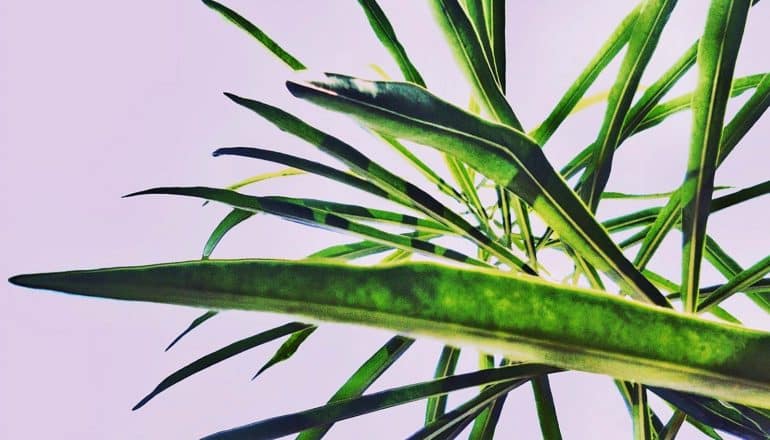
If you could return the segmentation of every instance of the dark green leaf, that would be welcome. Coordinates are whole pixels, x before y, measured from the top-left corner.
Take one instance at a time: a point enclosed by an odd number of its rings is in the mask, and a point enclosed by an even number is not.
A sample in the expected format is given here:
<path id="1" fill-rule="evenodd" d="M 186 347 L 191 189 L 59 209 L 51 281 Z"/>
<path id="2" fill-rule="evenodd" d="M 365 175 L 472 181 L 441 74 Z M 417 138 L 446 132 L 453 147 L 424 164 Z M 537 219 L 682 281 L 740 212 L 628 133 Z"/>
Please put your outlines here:
<path id="1" fill-rule="evenodd" d="M 333 396 L 327 403 L 331 403 L 343 401 L 361 396 L 387 369 L 397 361 L 400 357 L 413 343 L 413 339 L 401 336 L 394 336 L 388 341 L 366 361 L 359 368 Z M 296 440 L 316 440 L 322 438 L 331 427 L 331 424 L 325 424 L 304 431 L 299 434 Z"/>
<path id="2" fill-rule="evenodd" d="M 289 338 L 282 344 L 277 351 L 257 372 L 252 378 L 253 381 L 255 379 L 261 374 L 268 369 L 279 363 L 287 360 L 293 356 L 302 344 L 318 327 L 311 326 L 291 334 Z"/>
<path id="3" fill-rule="evenodd" d="M 261 43 L 271 52 L 294 70 L 303 70 L 306 66 L 282 48 L 273 40 L 252 23 L 234 11 L 223 5 L 213 0 L 203 0 L 204 4 L 219 13 L 225 18 L 248 33 Z"/>
<path id="4" fill-rule="evenodd" d="M 539 147 L 523 133 L 501 125 L 487 122 L 430 94 L 427 90 L 407 83 L 371 82 L 328 73 L 324 80 L 303 84 L 287 82 L 293 94 L 337 111 L 351 114 L 377 130 L 432 146 L 458 158 L 501 185 L 505 186 L 529 204 L 557 232 L 563 240 L 593 265 L 614 278 L 628 294 L 659 305 L 668 306 L 668 302 L 653 285 L 636 270 L 576 196 L 550 165 Z"/>
<path id="5" fill-rule="evenodd" d="M 304 329 L 310 325 L 297 322 L 292 322 L 252 336 L 240 340 L 207 355 L 193 362 L 171 374 L 166 378 L 151 392 L 131 409 L 135 410 L 139 409 L 160 393 L 179 382 L 201 371 L 222 361 L 256 347 L 279 338 Z"/>
<path id="6" fill-rule="evenodd" d="M 209 310 L 196 318 L 184 331 L 174 338 L 170 344 L 164 349 L 167 351 L 177 344 L 180 340 L 194 329 L 206 321 L 218 314 L 218 312 L 213 310 Z"/>

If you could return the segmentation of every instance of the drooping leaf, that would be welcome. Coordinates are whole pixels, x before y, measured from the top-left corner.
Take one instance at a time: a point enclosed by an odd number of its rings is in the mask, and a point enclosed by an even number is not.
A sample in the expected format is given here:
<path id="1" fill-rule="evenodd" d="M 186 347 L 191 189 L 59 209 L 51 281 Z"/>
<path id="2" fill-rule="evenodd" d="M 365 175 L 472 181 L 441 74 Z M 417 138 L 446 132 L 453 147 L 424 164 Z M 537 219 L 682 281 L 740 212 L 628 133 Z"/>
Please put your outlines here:
<path id="1" fill-rule="evenodd" d="M 432 146 L 458 158 L 516 194 L 529 204 L 560 236 L 563 240 L 593 265 L 614 278 L 627 293 L 662 306 L 668 306 L 667 300 L 635 269 L 585 207 L 550 165 L 539 147 L 523 133 L 501 125 L 489 123 L 438 98 L 422 88 L 407 83 L 371 82 L 338 75 L 327 74 L 326 79 L 305 84 L 288 82 L 288 87 L 293 94 L 334 110 L 350 114 L 379 131 Z"/>
<path id="2" fill-rule="evenodd" d="M 414 263 L 377 267 L 362 267 L 324 262 L 292 262 L 276 260 L 202 260 L 169 264 L 17 276 L 10 282 L 29 287 L 54 289 L 83 295 L 190 305 L 215 309 L 235 308 L 297 314 L 315 319 L 343 321 L 398 330 L 476 346 L 485 352 L 501 352 L 521 360 L 550 363 L 557 367 L 599 373 L 656 386 L 678 389 L 770 409 L 770 370 L 763 367 L 770 352 L 770 334 L 731 325 L 718 323 L 594 291 L 544 282 L 534 277 L 501 273 L 495 270 L 471 270 L 425 263 Z"/>
<path id="3" fill-rule="evenodd" d="M 360 396 L 412 345 L 414 339 L 396 335 L 389 340 L 366 361 L 360 367 L 332 397 L 327 403 L 342 401 Z M 303 431 L 298 436 L 296 440 L 316 440 L 322 438 L 331 427 L 331 423 Z"/>

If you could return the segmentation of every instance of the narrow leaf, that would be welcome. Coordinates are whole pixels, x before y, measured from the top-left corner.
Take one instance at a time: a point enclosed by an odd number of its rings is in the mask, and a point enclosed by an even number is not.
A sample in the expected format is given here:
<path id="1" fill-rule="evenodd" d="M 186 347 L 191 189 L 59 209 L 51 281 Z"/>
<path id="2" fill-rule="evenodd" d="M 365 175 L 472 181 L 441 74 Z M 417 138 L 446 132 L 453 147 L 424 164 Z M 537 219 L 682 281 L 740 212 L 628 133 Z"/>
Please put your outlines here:
<path id="1" fill-rule="evenodd" d="M 288 82 L 288 87 L 293 94 L 334 110 L 350 114 L 376 129 L 398 137 L 402 137 L 431 146 L 456 157 L 522 198 L 557 232 L 564 241 L 595 266 L 615 279 L 629 295 L 660 305 L 668 307 L 668 302 L 653 285 L 636 270 L 576 196 L 550 165 L 539 147 L 528 137 L 519 131 L 485 121 L 430 94 L 427 90 L 407 83 L 371 82 L 328 73 L 326 79 L 306 84 Z"/>
<path id="2" fill-rule="evenodd" d="M 359 368 L 331 398 L 327 403 L 339 402 L 360 396 L 392 365 L 397 361 L 400 357 L 413 343 L 413 339 L 396 335 L 388 341 L 367 360 Z M 316 440 L 322 438 L 333 425 L 318 426 L 300 433 L 296 440 Z"/>
<path id="3" fill-rule="evenodd" d="M 231 94 L 225 94 L 233 101 L 253 111 L 275 125 L 280 129 L 296 136 L 317 147 L 322 151 L 343 162 L 359 174 L 373 181 L 393 200 L 405 205 L 419 209 L 436 220 L 446 224 L 498 258 L 513 268 L 517 268 L 527 273 L 536 273 L 518 257 L 471 225 L 463 218 L 445 206 L 435 198 L 415 185 L 392 173 L 373 161 L 350 145 L 307 124 L 298 118 L 280 109 L 261 102 L 239 97 Z"/>
<path id="4" fill-rule="evenodd" d="M 168 187 L 151 189 L 127 195 L 126 197 L 154 194 L 178 195 L 203 198 L 227 204 L 235 208 L 252 212 L 264 212 L 276 215 L 303 224 L 356 235 L 401 249 L 418 252 L 425 255 L 441 257 L 458 262 L 485 267 L 489 266 L 488 264 L 453 250 L 422 240 L 389 233 L 369 226 L 351 221 L 339 216 L 316 209 L 273 198 L 248 196 L 228 190 L 203 187 Z"/>
<path id="5" fill-rule="evenodd" d="M 527 378 L 535 374 L 556 371 L 552 368 L 534 364 L 527 364 L 479 371 L 391 389 L 351 399 L 330 403 L 324 406 L 297 413 L 280 416 L 214 434 L 204 438 L 214 440 L 238 439 L 247 438 L 256 440 L 263 439 L 273 439 L 319 425 L 342 420 L 421 399 L 433 395 L 443 394 L 460 389 L 486 384 L 521 378 Z"/>
<path id="6" fill-rule="evenodd" d="M 453 375 L 460 355 L 460 349 L 450 346 L 443 346 L 434 374 L 434 378 L 437 379 Z M 427 402 L 426 408 L 425 421 L 426 426 L 434 422 L 445 413 L 447 400 L 447 395 L 431 396 Z"/>
<path id="7" fill-rule="evenodd" d="M 620 23 L 594 57 L 571 85 L 548 116 L 531 134 L 537 144 L 544 145 L 560 125 L 573 110 L 577 104 L 602 71 L 620 51 L 627 42 L 632 31 L 642 5 L 638 5 Z"/>
<path id="8" fill-rule="evenodd" d="M 310 325 L 297 322 L 292 322 L 235 342 L 223 348 L 209 354 L 193 362 L 171 374 L 166 378 L 151 392 L 131 409 L 136 410 L 143 406 L 160 393 L 179 382 L 201 371 L 222 361 L 256 347 L 279 338 L 304 329 Z"/>
<path id="9" fill-rule="evenodd" d="M 189 305 L 217 309 L 233 308 L 297 314 L 317 319 L 350 322 L 438 338 L 451 343 L 474 346 L 485 352 L 500 352 L 518 360 L 550 363 L 557 367 L 594 372 L 654 386 L 672 388 L 770 409 L 770 370 L 763 367 L 770 352 L 770 334 L 729 324 L 723 324 L 598 292 L 541 281 L 535 277 L 502 273 L 495 270 L 471 270 L 434 264 L 414 263 L 377 267 L 363 267 L 323 262 L 293 262 L 273 260 L 201 260 L 169 264 L 17 276 L 9 280 L 14 284 L 94 296 Z"/>
<path id="10" fill-rule="evenodd" d="M 549 380 L 547 376 L 539 376 L 532 379 L 531 382 L 534 394 L 537 410 L 539 423 L 542 435 L 544 439 L 553 440 L 559 440 L 562 438 L 555 406 Z"/>
<path id="11" fill-rule="evenodd" d="M 287 360 L 293 356 L 302 344 L 318 327 L 310 326 L 309 327 L 291 334 L 287 340 L 282 344 L 276 352 L 257 372 L 251 379 L 254 380 L 265 371 L 270 368 L 279 363 Z"/>
<path id="12" fill-rule="evenodd" d="M 220 222 L 211 234 L 204 246 L 202 258 L 207 259 L 224 236 L 229 231 L 236 226 L 254 215 L 254 213 L 252 212 L 236 209 L 234 209 Z"/>
<path id="13" fill-rule="evenodd" d="M 305 70 L 305 65 L 295 58 L 257 27 L 239 14 L 225 6 L 213 0 L 202 0 L 205 5 L 219 13 L 229 21 L 248 33 L 258 41 L 277 57 L 294 70 Z"/>
<path id="14" fill-rule="evenodd" d="M 645 2 L 640 12 L 629 40 L 628 47 L 615 82 L 610 92 L 606 113 L 594 147 L 593 159 L 583 176 L 583 184 L 581 188 L 581 195 L 591 211 L 596 211 L 600 198 L 609 178 L 614 152 L 621 140 L 622 127 L 644 71 L 656 47 L 663 29 L 676 3 L 676 0 L 650 0 Z"/>
<path id="15" fill-rule="evenodd" d="M 375 0 L 358 0 L 359 5 L 363 8 L 369 22 L 377 37 L 386 49 L 392 56 L 397 63 L 405 79 L 410 82 L 420 85 L 425 85 L 424 81 L 406 53 L 404 48 L 397 38 L 394 30 L 391 24 L 382 10 Z"/>
<path id="16" fill-rule="evenodd" d="M 218 314 L 218 312 L 213 310 L 209 310 L 196 318 L 184 331 L 174 338 L 170 344 L 164 349 L 167 351 L 175 345 L 185 336 L 197 327 Z"/>
<path id="17" fill-rule="evenodd" d="M 705 31 L 698 50 L 699 79 L 693 98 L 693 120 L 692 139 L 686 177 L 682 186 L 682 210 L 683 248 L 682 267 L 682 293 L 686 311 L 692 312 L 696 310 L 701 258 L 710 202 L 712 197 L 714 174 L 717 166 L 721 131 L 737 55 L 750 5 L 747 0 L 713 0 L 708 14 Z"/>
<path id="18" fill-rule="evenodd" d="M 727 283 L 718 288 L 706 298 L 697 305 L 697 311 L 706 311 L 710 308 L 718 304 L 728 298 L 735 293 L 739 292 L 761 280 L 764 275 L 770 272 L 770 255 L 769 255 L 745 270 L 737 274 Z"/>
<path id="19" fill-rule="evenodd" d="M 434 15 L 437 19 L 461 67 L 469 79 L 475 93 L 484 107 L 495 120 L 514 128 L 521 129 L 521 124 L 506 99 L 496 79 L 492 65 L 484 52 L 478 36 L 471 22 L 457 0 L 432 0 Z"/>

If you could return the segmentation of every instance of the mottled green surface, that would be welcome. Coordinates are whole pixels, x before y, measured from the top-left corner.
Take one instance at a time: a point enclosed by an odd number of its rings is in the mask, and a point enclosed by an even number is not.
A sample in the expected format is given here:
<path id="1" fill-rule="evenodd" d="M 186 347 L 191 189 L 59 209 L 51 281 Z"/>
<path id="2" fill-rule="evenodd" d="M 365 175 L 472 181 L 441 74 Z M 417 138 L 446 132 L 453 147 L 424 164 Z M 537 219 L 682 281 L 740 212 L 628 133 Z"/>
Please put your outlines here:
<path id="1" fill-rule="evenodd" d="M 15 277 L 10 281 L 30 287 L 45 288 L 92 296 L 193 305 L 210 308 L 228 308 L 282 312 L 324 320 L 344 321 L 393 329 L 403 333 L 432 336 L 445 340 L 509 354 L 513 359 L 538 361 L 560 367 L 607 374 L 620 378 L 725 398 L 735 402 L 770 408 L 770 371 L 765 367 L 770 351 L 770 335 L 731 325 L 719 324 L 599 293 L 544 282 L 529 276 L 505 276 L 493 271 L 472 271 L 432 264 L 408 264 L 367 268 L 319 262 L 291 262 L 275 260 L 211 260 L 138 267 L 69 272 Z"/>

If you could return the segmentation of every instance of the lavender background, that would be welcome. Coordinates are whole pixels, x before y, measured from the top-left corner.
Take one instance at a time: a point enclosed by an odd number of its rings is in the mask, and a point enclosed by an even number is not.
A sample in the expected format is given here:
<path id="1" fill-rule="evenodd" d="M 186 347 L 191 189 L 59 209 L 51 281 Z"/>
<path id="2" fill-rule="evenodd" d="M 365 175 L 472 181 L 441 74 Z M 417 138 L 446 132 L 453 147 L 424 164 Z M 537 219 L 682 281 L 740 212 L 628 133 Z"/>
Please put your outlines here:
<path id="1" fill-rule="evenodd" d="M 349 121 L 292 100 L 282 82 L 293 74 L 247 36 L 198 2 L 159 1 L 107 2 L 38 2 L 7 0 L 0 3 L 0 187 L 2 276 L 30 272 L 197 259 L 206 236 L 228 209 L 179 198 L 159 197 L 120 199 L 123 194 L 158 185 L 224 185 L 277 167 L 248 159 L 210 158 L 213 147 L 235 145 L 261 146 L 326 160 L 307 145 L 283 134 L 221 96 L 225 90 L 280 105 L 348 139 L 400 171 L 404 164 Z M 191 438 L 252 421 L 321 404 L 391 333 L 343 325 L 324 325 L 292 360 L 250 383 L 248 379 L 279 344 L 264 346 L 221 364 L 170 389 L 136 413 L 129 409 L 167 374 L 202 355 L 238 339 L 290 320 L 286 317 L 261 313 L 224 312 L 165 354 L 162 348 L 201 311 L 190 308 L 70 297 L 0 285 L 0 438 Z M 511 2 L 509 6 L 509 97 L 527 128 L 540 122 L 634 1 Z M 396 78 L 399 72 L 373 35 L 359 6 L 351 1 L 231 2 L 227 3 L 250 18 L 311 68 L 375 78 L 368 64 L 377 63 Z M 690 113 L 684 113 L 627 143 L 617 158 L 609 188 L 620 192 L 668 191 L 680 183 L 687 155 Z M 630 422 L 609 377 L 567 372 L 552 379 L 561 424 L 566 439 L 630 437 Z M 414 61 L 435 93 L 464 105 L 469 94 L 424 1 L 385 0 L 381 2 Z M 215 252 L 217 257 L 272 256 L 294 258 L 348 238 L 262 216 L 233 231 Z M 770 248 L 767 229 L 768 199 L 764 197 L 710 218 L 712 234 L 746 266 L 765 256 Z M 718 184 L 746 186 L 768 179 L 770 124 L 765 116 L 718 173 Z M 696 38 L 704 23 L 706 1 L 681 0 L 643 82 L 648 85 Z M 336 425 L 329 438 L 403 438 L 421 424 L 424 404 L 418 402 Z M 572 117 L 546 148 L 549 158 L 558 166 L 592 140 L 601 121 L 602 105 Z M 430 378 L 441 343 L 420 340 L 373 388 L 377 390 Z M 738 76 L 770 70 L 767 52 L 768 4 L 753 8 L 737 70 Z M 510 395 L 499 431 L 500 438 L 540 438 L 528 385 Z M 255 193 L 358 198 L 318 179 L 296 176 L 253 187 Z M 679 238 L 672 234 L 652 268 L 678 278 Z M 729 308 L 750 313 L 749 325 L 769 329 L 768 321 L 737 297 Z M 476 355 L 467 349 L 460 368 L 474 368 Z M 604 74 L 593 91 L 607 90 L 613 77 Z M 607 217 L 622 205 L 606 202 L 599 215 Z M 685 92 L 695 83 L 692 72 L 677 90 Z M 717 274 L 707 267 L 704 283 L 719 281 Z M 470 391 L 453 395 L 450 405 L 474 394 Z M 687 426 L 680 438 L 701 438 Z M 746 97 L 731 103 L 731 113 Z"/>

